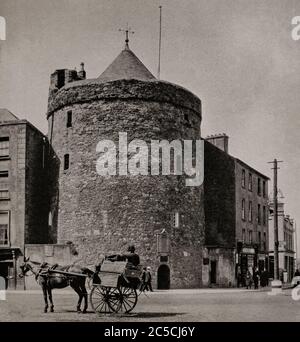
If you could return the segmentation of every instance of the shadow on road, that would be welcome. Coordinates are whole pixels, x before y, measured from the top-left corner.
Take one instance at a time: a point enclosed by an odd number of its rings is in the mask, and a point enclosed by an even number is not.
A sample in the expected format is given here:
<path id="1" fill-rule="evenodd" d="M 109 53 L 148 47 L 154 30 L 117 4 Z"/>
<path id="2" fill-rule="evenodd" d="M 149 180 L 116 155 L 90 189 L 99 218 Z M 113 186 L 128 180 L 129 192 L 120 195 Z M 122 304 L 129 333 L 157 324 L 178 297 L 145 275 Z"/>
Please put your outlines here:
<path id="1" fill-rule="evenodd" d="M 184 315 L 184 313 L 174 313 L 156 312 L 137 312 L 139 313 L 123 314 L 116 314 L 117 316 L 122 317 L 127 317 L 140 318 L 144 318 L 169 317 L 173 317 L 179 315 Z"/>
<path id="2" fill-rule="evenodd" d="M 123 318 L 153 318 L 168 317 L 172 317 L 186 314 L 184 313 L 177 313 L 171 312 L 173 313 L 167 312 L 141 312 L 127 313 L 129 314 L 123 313 L 104 313 L 102 314 L 96 313 L 92 311 L 88 311 L 84 314 L 81 312 L 78 313 L 74 310 L 70 310 L 66 309 L 68 310 L 63 310 L 55 311 L 52 315 L 56 313 L 77 313 L 78 315 L 89 315 L 89 314 L 106 317 Z"/>

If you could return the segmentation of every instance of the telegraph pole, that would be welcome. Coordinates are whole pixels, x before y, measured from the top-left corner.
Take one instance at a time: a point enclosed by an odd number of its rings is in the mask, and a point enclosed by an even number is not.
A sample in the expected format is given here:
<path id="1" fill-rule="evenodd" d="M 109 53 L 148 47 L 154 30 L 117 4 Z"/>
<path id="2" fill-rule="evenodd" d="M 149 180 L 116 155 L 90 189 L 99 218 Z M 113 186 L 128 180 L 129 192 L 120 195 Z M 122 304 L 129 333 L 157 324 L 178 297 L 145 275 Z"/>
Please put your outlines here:
<path id="1" fill-rule="evenodd" d="M 268 163 L 274 164 L 273 165 L 274 174 L 273 183 L 273 199 L 274 221 L 274 286 L 275 288 L 279 288 L 281 287 L 281 283 L 279 277 L 279 253 L 278 246 L 279 248 L 278 233 L 278 189 L 277 185 L 278 179 L 277 180 L 278 167 L 278 163 L 279 163 L 283 162 L 276 159 L 274 159 L 274 161 Z"/>
<path id="2" fill-rule="evenodd" d="M 297 234 L 297 228 L 296 221 L 295 219 L 294 224 L 295 238 L 295 242 L 294 246 L 295 250 L 295 257 L 296 263 L 295 261 L 296 266 L 295 264 L 296 270 L 298 267 L 297 261 L 298 257 L 298 244 L 297 237 L 298 239 Z"/>

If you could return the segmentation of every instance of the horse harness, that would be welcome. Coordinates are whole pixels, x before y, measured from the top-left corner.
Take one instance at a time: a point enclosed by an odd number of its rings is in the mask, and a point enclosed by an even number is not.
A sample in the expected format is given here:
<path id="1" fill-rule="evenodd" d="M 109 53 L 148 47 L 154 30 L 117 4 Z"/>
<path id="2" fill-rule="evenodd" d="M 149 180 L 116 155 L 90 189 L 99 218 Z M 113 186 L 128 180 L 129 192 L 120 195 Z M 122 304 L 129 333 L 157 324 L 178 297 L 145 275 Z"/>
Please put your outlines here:
<path id="1" fill-rule="evenodd" d="M 68 285 L 71 285 L 72 280 L 69 276 L 53 272 L 56 274 L 51 274 L 51 271 L 55 271 L 55 269 L 60 265 L 56 264 L 52 265 L 53 266 L 48 266 L 48 263 L 45 263 L 45 262 L 40 265 L 39 269 L 40 270 L 36 273 L 35 278 L 38 283 L 38 278 L 41 277 L 45 279 L 47 283 L 47 285 L 51 285 L 48 283 L 50 282 L 50 278 L 59 278 L 64 279 L 66 280 Z"/>

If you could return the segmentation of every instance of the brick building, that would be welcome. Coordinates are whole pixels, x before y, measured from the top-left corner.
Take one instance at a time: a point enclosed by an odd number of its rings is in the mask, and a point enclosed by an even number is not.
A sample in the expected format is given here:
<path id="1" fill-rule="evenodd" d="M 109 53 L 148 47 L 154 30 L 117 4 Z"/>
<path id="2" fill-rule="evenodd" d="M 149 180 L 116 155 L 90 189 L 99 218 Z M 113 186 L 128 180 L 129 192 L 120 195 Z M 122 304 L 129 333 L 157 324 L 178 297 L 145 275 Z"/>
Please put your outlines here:
<path id="1" fill-rule="evenodd" d="M 204 167 L 205 169 L 204 188 L 205 230 L 205 245 L 203 257 L 203 273 L 202 278 L 204 286 L 235 286 L 237 282 L 237 271 L 241 270 L 243 276 L 248 269 L 257 266 L 261 270 L 268 265 L 268 178 L 242 161 L 228 154 L 228 137 L 224 135 L 215 135 L 205 139 Z"/>
<path id="2" fill-rule="evenodd" d="M 44 243 L 48 241 L 48 219 L 47 166 L 46 162 L 49 149 L 46 138 L 42 133 L 26 120 L 20 120 L 6 109 L 0 109 L 0 276 L 10 279 L 10 286 L 17 286 L 17 274 L 18 258 L 23 255 L 25 244 L 30 243 Z"/>
<path id="3" fill-rule="evenodd" d="M 295 237 L 294 220 L 284 213 L 284 203 L 280 202 L 278 204 L 278 240 L 279 244 L 278 248 L 279 256 L 278 263 L 279 261 L 279 270 L 280 276 L 282 281 L 286 282 L 290 282 L 292 280 L 294 273 L 296 264 L 295 255 Z M 272 202 L 270 208 L 269 224 L 270 228 L 269 239 L 269 250 L 270 266 L 271 276 L 275 275 L 274 274 L 274 227 L 274 207 Z"/>

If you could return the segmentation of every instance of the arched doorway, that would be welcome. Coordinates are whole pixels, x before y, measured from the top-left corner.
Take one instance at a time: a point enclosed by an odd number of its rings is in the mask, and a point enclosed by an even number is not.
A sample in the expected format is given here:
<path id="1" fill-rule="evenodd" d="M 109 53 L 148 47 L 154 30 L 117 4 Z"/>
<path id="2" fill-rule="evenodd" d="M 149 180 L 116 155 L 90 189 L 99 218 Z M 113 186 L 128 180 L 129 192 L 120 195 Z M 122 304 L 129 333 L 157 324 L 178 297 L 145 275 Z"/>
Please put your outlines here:
<path id="1" fill-rule="evenodd" d="M 160 289 L 170 289 L 170 270 L 168 266 L 164 264 L 159 266 L 157 273 L 157 288 Z"/>

